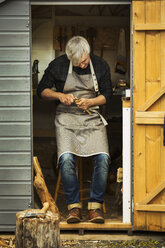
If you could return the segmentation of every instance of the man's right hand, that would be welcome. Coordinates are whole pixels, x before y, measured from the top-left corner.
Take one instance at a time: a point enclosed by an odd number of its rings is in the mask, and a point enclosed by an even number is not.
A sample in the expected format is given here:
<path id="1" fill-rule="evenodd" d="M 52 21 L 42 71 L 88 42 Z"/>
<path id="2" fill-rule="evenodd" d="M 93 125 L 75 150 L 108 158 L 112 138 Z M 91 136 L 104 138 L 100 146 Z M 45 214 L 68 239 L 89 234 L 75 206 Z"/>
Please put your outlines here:
<path id="1" fill-rule="evenodd" d="M 74 101 L 76 98 L 71 94 L 67 94 L 61 93 L 59 96 L 59 98 L 60 102 L 64 104 L 65 105 L 71 105 Z"/>
<path id="2" fill-rule="evenodd" d="M 44 89 L 41 93 L 42 98 L 43 98 L 47 100 L 58 100 L 62 103 L 66 105 L 70 105 L 75 101 L 73 100 L 78 99 L 71 94 L 66 94 L 59 92 L 54 91 L 51 89 L 48 88 Z"/>

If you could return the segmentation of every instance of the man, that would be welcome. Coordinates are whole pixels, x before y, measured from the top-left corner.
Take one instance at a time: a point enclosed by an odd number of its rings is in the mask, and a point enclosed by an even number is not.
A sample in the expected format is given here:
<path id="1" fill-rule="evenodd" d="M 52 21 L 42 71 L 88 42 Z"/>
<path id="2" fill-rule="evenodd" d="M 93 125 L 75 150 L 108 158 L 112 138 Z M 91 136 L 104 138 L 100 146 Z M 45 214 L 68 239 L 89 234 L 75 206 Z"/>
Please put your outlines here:
<path id="1" fill-rule="evenodd" d="M 106 122 L 99 112 L 99 106 L 108 103 L 112 92 L 109 66 L 104 60 L 94 55 L 90 54 L 90 47 L 86 39 L 80 36 L 73 36 L 68 42 L 66 46 L 66 54 L 58 57 L 50 63 L 43 76 L 37 89 L 38 95 L 42 98 L 49 100 L 60 100 L 56 110 L 56 116 L 55 120 L 58 160 L 61 171 L 61 176 L 67 204 L 69 212 L 67 219 L 67 223 L 75 223 L 81 221 L 81 206 L 79 194 L 79 188 L 75 165 L 75 155 L 82 157 L 92 156 L 94 166 L 90 190 L 90 198 L 88 202 L 88 208 L 89 212 L 88 221 L 96 223 L 104 223 L 104 219 L 102 211 L 102 206 L 105 192 L 110 160 L 106 129 Z M 54 85 L 56 91 L 51 89 Z"/>

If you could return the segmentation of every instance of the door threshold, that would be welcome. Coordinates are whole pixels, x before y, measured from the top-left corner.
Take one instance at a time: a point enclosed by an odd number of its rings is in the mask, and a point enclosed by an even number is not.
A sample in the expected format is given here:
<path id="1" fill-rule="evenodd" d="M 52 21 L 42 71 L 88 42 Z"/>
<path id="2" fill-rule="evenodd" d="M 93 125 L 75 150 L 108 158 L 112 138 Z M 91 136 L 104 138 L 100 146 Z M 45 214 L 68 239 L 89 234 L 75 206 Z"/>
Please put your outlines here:
<path id="1" fill-rule="evenodd" d="M 69 224 L 65 221 L 61 221 L 60 224 L 60 229 L 63 230 L 79 230 L 77 229 L 96 230 L 127 230 L 132 228 L 132 224 L 130 223 L 123 223 L 122 221 L 114 219 L 107 219 L 106 218 L 105 223 L 101 224 L 91 223 L 87 221 L 85 221 L 78 223 Z"/>

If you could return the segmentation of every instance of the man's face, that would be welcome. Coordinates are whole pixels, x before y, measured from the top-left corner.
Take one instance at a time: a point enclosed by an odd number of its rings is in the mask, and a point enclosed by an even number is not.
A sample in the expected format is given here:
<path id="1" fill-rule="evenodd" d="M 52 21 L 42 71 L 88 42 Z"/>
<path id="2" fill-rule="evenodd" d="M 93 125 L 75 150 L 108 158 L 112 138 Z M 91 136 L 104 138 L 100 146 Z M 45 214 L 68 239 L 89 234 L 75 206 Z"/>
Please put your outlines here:
<path id="1" fill-rule="evenodd" d="M 85 69 L 88 65 L 90 61 L 90 58 L 89 54 L 83 54 L 78 65 L 77 66 L 83 69 Z"/>

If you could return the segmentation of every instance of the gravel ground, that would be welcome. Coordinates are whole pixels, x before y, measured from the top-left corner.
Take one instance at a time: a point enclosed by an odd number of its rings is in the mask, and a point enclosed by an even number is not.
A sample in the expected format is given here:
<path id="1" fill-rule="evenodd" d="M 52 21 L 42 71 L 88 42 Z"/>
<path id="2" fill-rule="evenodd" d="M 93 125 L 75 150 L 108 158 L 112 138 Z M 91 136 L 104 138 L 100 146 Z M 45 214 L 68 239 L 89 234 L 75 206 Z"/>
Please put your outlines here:
<path id="1" fill-rule="evenodd" d="M 109 248 L 157 248 L 165 248 L 165 238 L 162 236 L 157 239 L 159 240 L 156 240 L 156 238 L 145 240 L 142 239 L 128 240 L 85 240 L 87 239 L 81 240 L 76 238 L 80 236 L 75 237 L 76 240 L 72 240 L 73 237 L 70 236 L 71 239 L 68 238 L 68 240 L 62 239 L 61 240 L 60 244 L 60 248 L 102 248 L 100 247 Z M 16 248 L 15 245 L 15 236 L 13 235 L 0 235 L 0 248 Z"/>
<path id="2" fill-rule="evenodd" d="M 61 248 L 67 248 L 71 247 L 78 248 L 96 248 L 100 247 L 109 248 L 121 248 L 119 247 L 126 248 L 124 247 L 131 248 L 165 248 L 165 241 L 154 241 L 156 240 L 142 241 L 138 240 L 134 241 L 77 241 L 71 240 L 69 241 L 62 241 L 61 244 Z"/>

